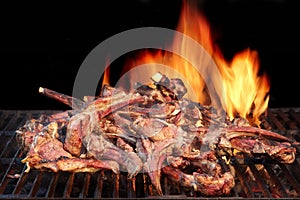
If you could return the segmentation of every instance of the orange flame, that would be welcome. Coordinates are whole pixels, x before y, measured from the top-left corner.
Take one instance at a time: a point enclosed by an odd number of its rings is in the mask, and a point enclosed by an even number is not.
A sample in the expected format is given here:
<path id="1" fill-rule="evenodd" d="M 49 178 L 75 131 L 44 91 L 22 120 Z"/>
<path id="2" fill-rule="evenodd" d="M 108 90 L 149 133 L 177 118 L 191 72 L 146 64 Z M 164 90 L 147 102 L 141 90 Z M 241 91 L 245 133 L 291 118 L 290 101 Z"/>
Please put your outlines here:
<path id="1" fill-rule="evenodd" d="M 205 65 L 207 57 L 194 53 L 196 52 L 185 37 L 181 38 L 175 36 L 172 47 L 176 48 L 180 47 L 180 51 L 190 56 L 192 63 L 179 56 L 171 53 L 158 50 L 154 53 L 149 51 L 143 52 L 124 66 L 124 74 L 129 77 L 127 79 L 132 83 L 128 83 L 129 87 L 134 83 L 139 81 L 144 83 L 149 81 L 149 77 L 158 72 L 165 74 L 171 78 L 174 77 L 182 79 L 186 85 L 189 92 L 186 97 L 205 105 L 212 104 L 214 107 L 224 109 L 230 117 L 232 119 L 238 115 L 245 118 L 250 119 L 257 124 L 259 116 L 264 113 L 268 106 L 268 102 L 269 82 L 266 74 L 259 76 L 259 61 L 257 52 L 248 49 L 235 55 L 230 62 L 226 61 L 218 47 L 213 42 L 208 21 L 198 10 L 197 5 L 192 5 L 190 1 L 183 1 L 183 5 L 177 31 L 192 38 L 204 47 L 205 51 L 214 61 L 221 76 L 221 80 L 215 77 L 216 71 L 210 71 L 209 65 Z M 209 76 L 213 86 L 217 95 L 213 95 L 208 91 L 205 76 Z M 204 68 L 205 74 L 200 74 L 191 63 L 195 64 L 199 67 Z M 139 70 L 139 66 L 143 66 Z M 124 82 L 120 85 L 124 86 Z"/>
<path id="2" fill-rule="evenodd" d="M 105 85 L 110 85 L 110 69 L 108 66 L 105 70 L 103 75 L 102 86 Z"/>
<path id="3" fill-rule="evenodd" d="M 256 51 L 251 51 L 247 49 L 235 55 L 233 59 L 229 64 L 220 59 L 216 61 L 222 74 L 225 97 L 225 108 L 231 119 L 238 115 L 248 119 L 252 118 L 254 123 L 259 123 L 259 116 L 267 109 L 268 105 L 269 98 L 268 93 L 269 89 L 269 82 L 268 78 L 265 73 L 261 76 L 258 76 L 259 70 L 259 64 L 258 55 Z"/>

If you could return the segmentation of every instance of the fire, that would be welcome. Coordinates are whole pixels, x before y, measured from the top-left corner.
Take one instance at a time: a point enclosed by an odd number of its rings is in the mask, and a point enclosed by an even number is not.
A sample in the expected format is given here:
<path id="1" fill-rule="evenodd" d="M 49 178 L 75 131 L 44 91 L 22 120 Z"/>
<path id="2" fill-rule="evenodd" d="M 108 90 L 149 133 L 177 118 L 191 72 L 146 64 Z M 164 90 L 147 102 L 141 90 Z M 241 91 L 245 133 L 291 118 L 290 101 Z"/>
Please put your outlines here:
<path id="1" fill-rule="evenodd" d="M 255 123 L 259 122 L 259 116 L 267 109 L 268 105 L 269 95 L 268 97 L 269 85 L 268 77 L 264 74 L 258 77 L 259 71 L 259 61 L 257 52 L 247 49 L 235 55 L 233 59 L 230 63 L 226 63 L 224 60 L 219 59 L 217 62 L 220 70 L 222 74 L 225 97 L 225 108 L 231 119 L 238 115 L 245 118 L 252 119 Z"/>
<path id="2" fill-rule="evenodd" d="M 196 41 L 204 47 L 206 52 L 199 55 L 192 45 L 187 41 L 185 37 L 181 38 L 175 35 L 172 48 L 180 48 L 179 51 L 191 58 L 190 62 L 176 54 L 160 50 L 153 51 L 149 50 L 143 51 L 125 65 L 123 78 L 120 82 L 121 87 L 125 87 L 124 79 L 129 80 L 127 87 L 132 88 L 132 84 L 136 82 L 148 82 L 150 77 L 158 71 L 170 77 L 181 78 L 185 83 L 189 92 L 187 97 L 202 104 L 207 105 L 211 104 L 215 107 L 225 110 L 232 120 L 236 115 L 249 119 L 257 124 L 259 122 L 258 117 L 268 108 L 268 102 L 269 82 L 266 74 L 259 75 L 259 60 L 257 52 L 249 49 L 243 51 L 236 54 L 231 61 L 226 61 L 217 45 L 214 44 L 208 20 L 200 13 L 196 5 L 192 5 L 193 1 L 183 1 L 183 5 L 180 18 L 177 29 L 180 32 Z M 205 53 L 214 61 L 217 67 L 218 71 L 211 70 L 211 66 L 203 63 L 209 63 L 208 59 Z M 212 84 L 214 91 L 208 91 L 208 84 Z M 220 73 L 220 79 L 215 75 Z M 199 67 L 203 73 L 199 73 Z M 207 82 L 209 76 L 210 83 Z M 191 64 L 192 62 L 196 67 Z"/>

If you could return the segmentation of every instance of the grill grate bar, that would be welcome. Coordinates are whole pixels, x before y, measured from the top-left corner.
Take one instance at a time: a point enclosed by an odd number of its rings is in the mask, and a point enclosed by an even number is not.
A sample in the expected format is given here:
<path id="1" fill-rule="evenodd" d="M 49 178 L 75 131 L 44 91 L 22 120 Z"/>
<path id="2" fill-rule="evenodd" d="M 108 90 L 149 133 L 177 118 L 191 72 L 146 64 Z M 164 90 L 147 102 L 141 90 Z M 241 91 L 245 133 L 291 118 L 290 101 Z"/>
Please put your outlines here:
<path id="1" fill-rule="evenodd" d="M 15 132 L 13 131 L 5 131 L 4 134 L 6 136 L 11 136 L 9 140 L 7 141 L 5 146 L 0 154 L 0 158 L 10 158 L 9 153 L 12 152 L 12 153 L 16 151 L 12 151 L 16 148 L 17 148 L 16 143 L 15 136 Z M 14 146 L 15 148 L 13 148 Z"/>
<path id="2" fill-rule="evenodd" d="M 293 124 L 292 122 L 291 124 L 291 120 L 288 118 L 287 114 L 289 113 L 283 113 L 283 111 L 281 110 L 279 110 L 275 113 L 277 113 L 279 119 L 280 117 L 282 120 L 282 124 L 285 125 L 285 131 L 284 130 L 285 136 L 286 136 L 290 138 L 293 138 L 293 136 L 290 131 L 286 131 L 287 130 L 294 130 L 295 128 Z"/>
<path id="3" fill-rule="evenodd" d="M 247 181 L 245 180 L 245 176 L 244 176 L 242 171 L 242 167 L 238 162 L 236 159 L 232 159 L 231 162 L 234 167 L 236 174 L 241 184 L 245 194 L 248 198 L 253 198 L 255 197 L 254 193 L 253 193 L 251 188 Z"/>
<path id="4" fill-rule="evenodd" d="M 156 197 L 156 192 L 151 184 L 147 174 L 138 174 L 134 179 L 128 180 L 125 172 L 117 175 L 108 170 L 102 170 L 95 173 L 74 173 L 60 172 L 56 173 L 36 170 L 32 170 L 28 173 L 25 173 L 26 166 L 21 161 L 23 154 L 17 146 L 15 130 L 27 120 L 33 117 L 37 118 L 42 114 L 52 114 L 57 111 L 0 111 L 0 131 L 0 197 L 40 197 L 51 198 L 55 197 L 64 198 L 117 198 Z M 235 197 L 241 196 L 250 198 L 259 197 L 286 198 L 292 196 L 300 196 L 300 177 L 299 158 L 292 164 L 287 165 L 276 162 L 267 158 L 247 158 L 246 159 L 232 158 L 229 166 L 220 158 L 220 163 L 225 172 L 234 169 L 236 176 L 236 180 L 241 188 L 234 188 L 231 195 Z M 300 141 L 299 131 L 300 127 L 300 108 L 288 108 L 284 109 L 269 109 L 268 117 L 263 122 L 263 127 L 270 130 L 277 132 L 295 140 Z M 174 197 L 180 194 L 187 197 L 184 193 L 185 190 L 176 183 L 173 183 L 167 179 L 169 178 L 162 176 L 162 187 L 164 194 L 168 197 Z M 190 191 L 189 197 L 198 197 L 195 192 Z M 19 174 L 20 177 L 11 177 L 15 174 Z"/>
<path id="5" fill-rule="evenodd" d="M 135 198 L 136 196 L 136 185 L 135 183 L 136 179 L 134 178 L 130 179 L 132 180 L 128 180 L 127 185 L 127 189 L 128 197 L 131 198 Z"/>
<path id="6" fill-rule="evenodd" d="M 0 194 L 2 194 L 4 192 L 7 185 L 10 181 L 10 179 L 8 178 L 10 174 L 15 174 L 15 172 L 13 168 L 12 168 L 17 159 L 17 155 L 19 155 L 20 151 L 20 149 L 18 149 L 14 156 L 12 160 L 9 164 L 8 168 L 4 174 L 0 184 Z"/>
<path id="7" fill-rule="evenodd" d="M 8 149 L 12 149 L 11 148 L 7 148 L 11 146 L 12 141 L 15 141 L 15 130 L 11 131 L 8 131 L 11 129 L 9 129 L 12 125 L 9 124 L 16 124 L 17 118 L 18 118 L 17 115 L 10 115 L 8 120 L 7 124 L 4 124 L 4 128 L 1 131 L 1 136 L 4 135 L 3 137 L 8 138 L 10 138 L 5 140 L 6 141 L 5 145 L 0 145 L 3 146 L 4 146 L 0 154 L 0 158 L 8 157 L 5 155 L 8 150 Z"/>
<path id="8" fill-rule="evenodd" d="M 63 197 L 70 198 L 73 186 L 74 181 L 75 173 L 70 173 L 69 177 L 68 175 L 68 179 L 64 192 Z"/>
<path id="9" fill-rule="evenodd" d="M 52 198 L 53 197 L 54 197 L 55 188 L 56 188 L 59 176 L 59 173 L 55 173 L 50 180 L 48 189 L 45 196 L 48 197 Z"/>
<path id="10" fill-rule="evenodd" d="M 10 116 L 12 118 L 9 121 L 2 130 L 9 131 L 15 131 L 16 124 L 18 126 L 19 126 L 23 124 L 27 119 L 27 117 L 30 117 L 30 115 L 26 115 L 26 114 L 19 111 L 14 115 Z"/>
<path id="11" fill-rule="evenodd" d="M 271 197 L 271 195 L 268 188 L 267 189 L 265 181 L 262 178 L 258 171 L 257 167 L 256 166 L 252 161 L 252 160 L 248 159 L 250 160 L 247 160 L 247 164 L 251 170 L 251 171 L 255 178 L 255 181 L 257 185 L 260 189 L 260 190 L 263 194 L 264 197 Z"/>
<path id="12" fill-rule="evenodd" d="M 295 123 L 290 119 L 288 119 L 290 118 L 286 115 L 289 114 L 290 110 L 288 113 L 284 113 L 282 110 L 278 110 L 277 112 L 279 116 L 283 119 L 284 123 L 287 124 L 286 130 L 287 129 L 295 130 L 298 129 Z"/>
<path id="13" fill-rule="evenodd" d="M 272 123 L 270 124 L 273 124 L 272 127 L 275 127 L 275 130 L 279 130 L 280 132 L 284 132 L 286 130 L 282 124 L 277 118 L 275 114 L 272 112 L 270 112 L 268 116 L 268 119 L 269 117 Z"/>
<path id="14" fill-rule="evenodd" d="M 2 120 L 0 122 L 0 128 L 1 130 L 5 130 L 9 123 L 10 125 L 12 118 L 14 115 L 14 113 L 6 112 L 2 112 Z"/>
<path id="15" fill-rule="evenodd" d="M 287 165 L 288 170 L 292 173 L 294 178 L 296 179 L 299 184 L 300 182 L 300 174 L 299 163 L 297 159 L 296 158 L 295 162 L 289 165 Z"/>
<path id="16" fill-rule="evenodd" d="M 120 197 L 119 194 L 120 189 L 119 191 L 120 186 L 119 181 L 120 183 L 120 175 L 118 174 L 112 174 L 112 179 L 114 184 L 113 185 L 113 191 L 112 195 L 113 193 L 113 198 L 118 198 Z"/>
<path id="17" fill-rule="evenodd" d="M 99 199 L 102 198 L 103 181 L 104 176 L 104 172 L 102 169 L 101 171 L 97 173 L 97 176 L 96 189 L 94 194 L 95 198 Z"/>
<path id="18" fill-rule="evenodd" d="M 143 173 L 143 180 L 144 188 L 143 186 L 144 190 L 144 193 L 147 198 L 149 195 L 149 191 L 148 188 L 149 190 L 148 186 L 147 181 L 148 183 L 147 179 L 148 181 L 147 177 L 148 178 L 146 174 Z"/>
<path id="19" fill-rule="evenodd" d="M 137 198 L 142 197 L 146 196 L 145 195 L 144 190 L 144 183 L 143 185 L 144 180 L 143 177 L 143 173 L 139 174 L 138 174 L 136 178 L 136 184 L 135 182 L 136 188 L 136 196 Z"/>
<path id="20" fill-rule="evenodd" d="M 170 187 L 169 182 L 167 177 L 163 177 L 163 183 L 165 195 L 170 195 Z"/>
<path id="21" fill-rule="evenodd" d="M 22 172 L 19 179 L 18 180 L 16 184 L 16 187 L 15 187 L 13 192 L 12 192 L 14 195 L 22 193 L 21 192 L 22 188 L 23 188 L 28 176 L 28 173 L 25 173 L 26 166 L 24 165 Z"/>
<path id="22" fill-rule="evenodd" d="M 280 195 L 279 197 L 288 197 L 288 195 L 284 189 L 282 184 L 281 184 L 279 179 L 277 177 L 273 170 L 271 165 L 268 163 L 264 161 L 263 162 L 264 167 L 269 175 L 270 179 L 273 184 L 270 186 L 271 190 L 274 190 L 272 191 L 276 192 L 278 191 Z"/>
<path id="23" fill-rule="evenodd" d="M 29 196 L 35 197 L 40 187 L 42 178 L 43 176 L 43 171 L 41 171 L 41 172 L 37 174 L 33 182 L 33 184 L 29 193 Z"/>
<path id="24" fill-rule="evenodd" d="M 65 195 L 67 191 L 66 192 L 68 184 L 69 183 L 67 183 L 70 177 L 71 175 L 72 177 L 72 173 L 69 173 L 69 174 L 65 172 L 58 172 L 58 178 L 57 182 L 53 195 L 53 197 L 66 197 L 66 195 Z"/>
<path id="25" fill-rule="evenodd" d="M 278 164 L 282 170 L 283 174 L 284 172 L 284 177 L 287 179 L 289 184 L 291 184 L 291 185 L 295 190 L 300 197 L 300 185 L 296 180 L 294 177 L 294 174 L 292 175 L 284 164 L 280 163 L 278 163 Z"/>
<path id="26" fill-rule="evenodd" d="M 85 176 L 83 186 L 81 191 L 79 195 L 79 198 L 84 198 L 88 197 L 89 187 L 90 187 L 91 175 L 90 173 L 86 173 L 84 174 Z"/>
<path id="27" fill-rule="evenodd" d="M 253 193 L 251 188 L 247 181 L 245 176 L 244 175 L 244 174 L 241 169 L 242 169 L 242 167 L 238 162 L 236 159 L 232 159 L 232 161 L 231 162 L 235 169 L 236 174 L 240 182 L 246 196 L 246 197 L 250 198 L 254 198 L 255 197 L 254 193 Z"/>
<path id="28" fill-rule="evenodd" d="M 297 130 L 300 123 L 300 118 L 298 114 L 297 116 L 297 114 L 292 108 L 289 112 L 291 116 L 292 116 L 294 120 L 291 121 L 296 121 L 294 122 L 298 124 L 298 126 L 296 126 L 296 128 Z"/>

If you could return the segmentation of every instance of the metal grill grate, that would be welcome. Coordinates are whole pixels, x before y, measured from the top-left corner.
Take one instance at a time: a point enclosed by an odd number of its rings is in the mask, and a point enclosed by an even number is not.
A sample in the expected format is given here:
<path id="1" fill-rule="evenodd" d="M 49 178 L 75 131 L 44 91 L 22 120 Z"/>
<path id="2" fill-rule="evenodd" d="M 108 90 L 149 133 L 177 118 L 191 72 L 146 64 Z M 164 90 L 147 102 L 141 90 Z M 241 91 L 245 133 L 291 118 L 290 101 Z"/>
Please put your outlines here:
<path id="1" fill-rule="evenodd" d="M 15 130 L 24 124 L 27 119 L 39 117 L 42 114 L 51 114 L 60 111 L 40 110 L 29 111 L 9 110 L 0 110 L 0 194 L 0 198 L 14 199 L 23 198 L 31 199 L 38 198 L 93 198 L 97 199 L 102 198 L 139 198 L 152 197 L 157 198 L 148 178 L 146 174 L 139 174 L 132 180 L 127 180 L 127 174 L 123 173 L 116 175 L 108 170 L 104 170 L 93 173 L 74 173 L 60 172 L 56 173 L 36 170 L 32 170 L 28 173 L 24 172 L 26 167 L 21 161 L 25 156 L 18 147 L 15 137 Z M 238 197 L 251 198 L 258 198 L 262 197 L 275 198 L 300 197 L 300 172 L 299 157 L 292 165 L 284 165 L 268 158 L 255 158 L 240 159 L 236 157 L 231 160 L 231 165 L 226 165 L 224 160 L 220 159 L 221 166 L 227 171 L 234 170 L 236 175 L 236 185 L 230 196 L 220 198 Z M 268 116 L 263 122 L 263 128 L 270 129 L 300 142 L 300 108 L 274 108 L 269 110 Z M 162 187 L 165 197 L 172 198 L 180 198 L 189 197 L 201 198 L 201 195 L 180 187 L 178 184 L 171 182 L 164 176 L 162 178 Z"/>

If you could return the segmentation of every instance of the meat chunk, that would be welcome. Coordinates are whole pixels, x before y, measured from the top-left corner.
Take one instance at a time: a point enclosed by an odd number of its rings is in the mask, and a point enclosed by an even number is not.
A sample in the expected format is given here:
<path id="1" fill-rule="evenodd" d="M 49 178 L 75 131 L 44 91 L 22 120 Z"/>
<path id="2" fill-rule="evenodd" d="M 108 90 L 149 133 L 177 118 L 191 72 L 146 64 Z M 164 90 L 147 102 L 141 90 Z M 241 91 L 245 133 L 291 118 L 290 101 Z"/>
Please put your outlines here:
<path id="1" fill-rule="evenodd" d="M 21 161 L 26 163 L 27 167 L 26 171 L 30 171 L 30 168 L 41 169 L 48 169 L 54 172 L 62 171 L 77 172 L 94 172 L 103 169 L 111 170 L 115 172 L 115 173 L 119 173 L 119 165 L 117 162 L 106 160 L 104 161 L 93 158 L 83 158 L 75 157 L 68 152 L 64 150 L 62 142 L 57 139 L 53 137 L 47 132 L 40 132 L 34 136 L 34 141 L 26 157 Z"/>

